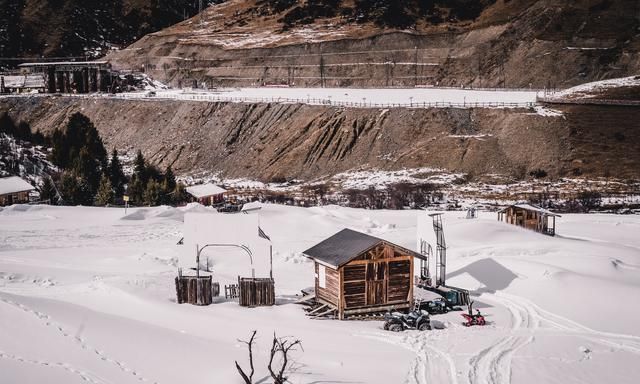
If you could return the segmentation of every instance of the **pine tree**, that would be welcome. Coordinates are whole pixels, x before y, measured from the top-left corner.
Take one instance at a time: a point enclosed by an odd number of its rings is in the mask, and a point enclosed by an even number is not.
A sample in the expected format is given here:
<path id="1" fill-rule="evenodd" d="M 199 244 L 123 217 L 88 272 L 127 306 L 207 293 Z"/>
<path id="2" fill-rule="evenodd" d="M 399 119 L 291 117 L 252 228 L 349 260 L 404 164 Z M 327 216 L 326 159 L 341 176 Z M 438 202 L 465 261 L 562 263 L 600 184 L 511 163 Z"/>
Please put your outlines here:
<path id="1" fill-rule="evenodd" d="M 122 166 L 119 160 L 117 151 L 114 147 L 108 169 L 108 173 L 109 179 L 113 188 L 116 198 L 119 198 L 124 195 L 124 187 L 127 181 L 123 171 Z"/>
<path id="2" fill-rule="evenodd" d="M 177 183 L 172 195 L 172 200 L 175 205 L 179 205 L 187 201 L 187 197 L 185 185 L 181 183 Z"/>
<path id="3" fill-rule="evenodd" d="M 158 182 L 152 179 L 148 181 L 144 194 L 144 200 L 145 204 L 152 206 L 160 205 L 161 200 L 161 188 Z"/>
<path id="4" fill-rule="evenodd" d="M 62 174 L 58 188 L 58 190 L 63 200 L 66 205 L 93 205 L 93 196 L 86 182 L 76 174 L 72 172 L 67 171 Z"/>
<path id="5" fill-rule="evenodd" d="M 91 193 L 94 194 L 97 190 L 100 182 L 101 170 L 98 160 L 91 156 L 89 149 L 86 146 L 80 149 L 79 154 L 74 163 L 73 169 L 77 175 L 85 181 L 88 186 Z"/>
<path id="6" fill-rule="evenodd" d="M 17 128 L 14 121 L 13 120 L 9 115 L 9 114 L 5 112 L 1 115 L 0 116 L 0 133 L 4 133 L 10 136 L 14 136 L 16 132 Z"/>
<path id="7" fill-rule="evenodd" d="M 164 180 L 166 184 L 166 186 L 169 191 L 173 191 L 175 189 L 176 185 L 176 179 L 171 167 L 170 165 L 166 170 L 164 176 Z"/>
<path id="8" fill-rule="evenodd" d="M 50 177 L 46 176 L 43 179 L 42 185 L 40 187 L 40 201 L 49 201 L 49 204 L 54 204 L 56 200 L 56 195 L 57 193 L 54 185 Z"/>
<path id="9" fill-rule="evenodd" d="M 113 203 L 114 197 L 114 192 L 112 188 L 111 182 L 107 176 L 103 174 L 100 180 L 100 182 L 96 196 L 96 205 L 104 206 Z"/>
<path id="10" fill-rule="evenodd" d="M 138 150 L 134 164 L 134 175 L 143 185 L 147 185 L 148 177 L 147 166 L 144 158 L 141 151 Z"/>
<path id="11" fill-rule="evenodd" d="M 161 204 L 174 204 L 175 201 L 174 194 L 176 187 L 176 183 L 175 176 L 170 166 L 169 166 L 165 172 L 162 182 L 161 187 L 162 192 L 161 193 Z"/>
<path id="12" fill-rule="evenodd" d="M 128 184 L 127 193 L 130 199 L 130 202 L 140 206 L 144 201 L 144 194 L 146 187 L 138 177 L 134 174 L 131 179 L 131 182 Z"/>

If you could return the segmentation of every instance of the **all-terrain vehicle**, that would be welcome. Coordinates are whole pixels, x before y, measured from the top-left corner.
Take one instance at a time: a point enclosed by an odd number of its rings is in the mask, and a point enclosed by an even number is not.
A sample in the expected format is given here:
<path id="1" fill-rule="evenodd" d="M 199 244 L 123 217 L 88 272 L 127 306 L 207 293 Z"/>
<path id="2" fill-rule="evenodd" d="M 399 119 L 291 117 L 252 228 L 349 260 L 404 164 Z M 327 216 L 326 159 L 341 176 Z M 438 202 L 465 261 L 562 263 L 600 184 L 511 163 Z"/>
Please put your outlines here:
<path id="1" fill-rule="evenodd" d="M 420 309 L 425 310 L 431 315 L 448 313 L 450 310 L 449 306 L 447 302 L 444 298 L 437 298 L 437 299 L 426 301 L 421 302 L 419 306 Z"/>
<path id="2" fill-rule="evenodd" d="M 420 331 L 431 330 L 431 327 L 429 313 L 425 310 L 415 309 L 406 314 L 398 312 L 389 312 L 383 317 L 385 318 L 384 329 L 394 332 L 400 332 L 406 330 L 414 330 L 416 329 Z"/>

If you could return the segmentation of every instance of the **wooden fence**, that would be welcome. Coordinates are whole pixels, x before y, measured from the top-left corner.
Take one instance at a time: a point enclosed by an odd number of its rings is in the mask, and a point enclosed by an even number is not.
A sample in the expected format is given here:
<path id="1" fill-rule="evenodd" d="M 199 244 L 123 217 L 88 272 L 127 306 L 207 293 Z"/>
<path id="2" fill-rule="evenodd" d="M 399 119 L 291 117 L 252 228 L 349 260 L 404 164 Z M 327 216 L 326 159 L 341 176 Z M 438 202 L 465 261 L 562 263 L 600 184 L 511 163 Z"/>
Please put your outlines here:
<path id="1" fill-rule="evenodd" d="M 197 305 L 210 305 L 212 302 L 214 297 L 218 296 L 220 290 L 218 282 L 212 282 L 212 276 L 203 276 L 199 277 L 193 276 L 177 276 L 175 280 L 177 300 L 178 304 L 187 303 Z"/>
<path id="2" fill-rule="evenodd" d="M 271 306 L 275 304 L 275 287 L 274 280 L 270 278 L 242 278 L 238 277 L 238 283 L 240 296 L 239 297 L 239 305 L 249 307 L 262 306 Z"/>

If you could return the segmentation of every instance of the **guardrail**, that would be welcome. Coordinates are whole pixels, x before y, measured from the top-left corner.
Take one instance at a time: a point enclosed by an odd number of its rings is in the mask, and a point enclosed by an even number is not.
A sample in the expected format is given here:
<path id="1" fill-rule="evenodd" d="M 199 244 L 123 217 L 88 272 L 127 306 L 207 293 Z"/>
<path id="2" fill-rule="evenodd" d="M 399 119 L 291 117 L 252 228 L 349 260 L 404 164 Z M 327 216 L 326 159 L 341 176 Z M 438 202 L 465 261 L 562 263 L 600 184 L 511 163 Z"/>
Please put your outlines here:
<path id="1" fill-rule="evenodd" d="M 619 100 L 597 99 L 570 99 L 547 97 L 536 97 L 536 101 L 540 103 L 559 104 L 565 104 L 588 105 L 603 105 L 626 106 L 640 106 L 640 100 Z"/>
<path id="2" fill-rule="evenodd" d="M 252 97 L 245 97 L 210 95 L 188 94 L 175 94 L 170 97 L 162 96 L 153 96 L 149 97 L 142 93 L 127 93 L 123 94 L 118 94 L 112 97 L 127 99 L 158 100 L 177 100 L 196 101 L 219 102 L 244 103 L 270 103 L 320 105 L 357 108 L 531 108 L 535 106 L 536 102 L 429 102 L 388 103 L 337 101 L 329 99 L 313 98 L 295 98 L 273 97 L 268 98 Z"/>

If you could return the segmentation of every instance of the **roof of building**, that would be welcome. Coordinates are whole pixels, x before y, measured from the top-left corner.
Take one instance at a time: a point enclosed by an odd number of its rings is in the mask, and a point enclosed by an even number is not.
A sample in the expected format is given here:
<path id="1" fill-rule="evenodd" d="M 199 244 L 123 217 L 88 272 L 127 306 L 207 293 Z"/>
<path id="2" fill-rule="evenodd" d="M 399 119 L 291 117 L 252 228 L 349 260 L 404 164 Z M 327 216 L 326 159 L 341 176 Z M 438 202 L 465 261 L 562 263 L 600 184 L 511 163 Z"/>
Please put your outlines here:
<path id="1" fill-rule="evenodd" d="M 205 184 L 201 184 L 192 186 L 186 188 L 186 192 L 197 198 L 201 198 L 211 196 L 222 194 L 227 192 L 226 190 L 212 183 Z"/>
<path id="2" fill-rule="evenodd" d="M 426 259 L 423 255 L 391 243 L 379 238 L 349 229 L 344 229 L 339 232 L 310 248 L 303 252 L 308 257 L 315 259 L 333 267 L 337 268 L 347 263 L 363 253 L 383 242 L 385 242 L 395 247 L 400 248 L 405 251 L 410 255 L 422 259 Z"/>
<path id="3" fill-rule="evenodd" d="M 523 209 L 529 211 L 533 211 L 545 214 L 551 216 L 561 217 L 560 215 L 552 212 L 543 208 L 534 205 L 523 203 L 521 204 L 515 204 L 505 208 L 499 211 L 499 212 L 503 212 L 507 210 L 508 208 L 513 207 Z"/>
<path id="4" fill-rule="evenodd" d="M 81 66 L 92 65 L 105 65 L 109 63 L 108 61 L 80 61 L 76 62 L 70 61 L 61 61 L 59 62 L 38 62 L 24 63 L 17 66 L 20 67 L 30 67 L 41 66 L 64 65 L 77 65 Z"/>
<path id="5" fill-rule="evenodd" d="M 36 189 L 30 184 L 21 178 L 17 176 L 12 176 L 8 177 L 0 178 L 0 195 L 15 193 L 20 192 L 30 191 Z"/>

